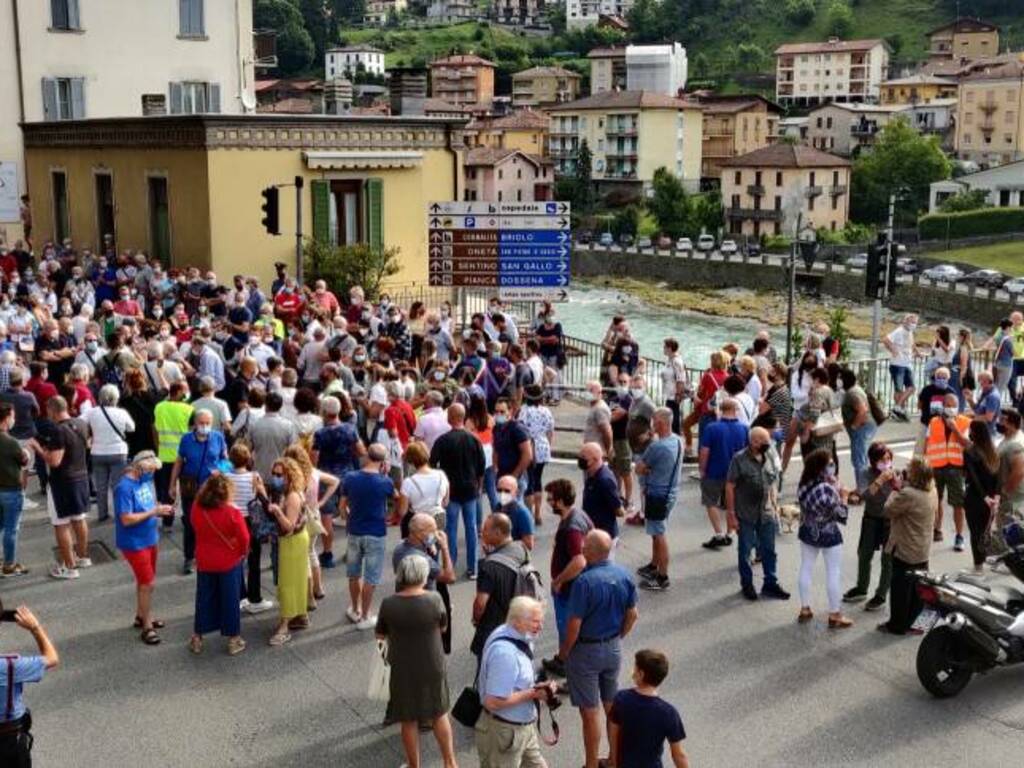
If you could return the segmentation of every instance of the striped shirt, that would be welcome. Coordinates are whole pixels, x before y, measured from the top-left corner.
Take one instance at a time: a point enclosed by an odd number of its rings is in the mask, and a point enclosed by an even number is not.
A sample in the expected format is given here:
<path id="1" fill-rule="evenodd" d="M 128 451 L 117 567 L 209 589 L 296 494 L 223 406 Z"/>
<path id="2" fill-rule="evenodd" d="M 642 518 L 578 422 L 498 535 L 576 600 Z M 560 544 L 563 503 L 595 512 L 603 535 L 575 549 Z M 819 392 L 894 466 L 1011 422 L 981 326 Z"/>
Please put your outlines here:
<path id="1" fill-rule="evenodd" d="M 253 478 L 255 473 L 247 470 L 242 472 L 234 471 L 229 475 L 233 485 L 233 491 L 232 504 L 238 508 L 244 517 L 248 517 L 248 505 L 255 495 Z"/>

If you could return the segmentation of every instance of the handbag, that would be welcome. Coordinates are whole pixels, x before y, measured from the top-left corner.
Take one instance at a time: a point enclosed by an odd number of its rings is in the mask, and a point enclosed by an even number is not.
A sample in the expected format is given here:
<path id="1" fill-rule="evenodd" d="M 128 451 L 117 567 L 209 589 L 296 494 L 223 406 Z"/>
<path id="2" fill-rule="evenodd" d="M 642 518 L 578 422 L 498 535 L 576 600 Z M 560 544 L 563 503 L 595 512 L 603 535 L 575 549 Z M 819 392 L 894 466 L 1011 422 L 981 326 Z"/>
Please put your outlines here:
<path id="1" fill-rule="evenodd" d="M 386 639 L 378 639 L 375 644 L 371 661 L 367 695 L 370 700 L 387 702 L 390 698 L 390 683 L 391 669 L 388 659 L 388 644 Z"/>
<path id="2" fill-rule="evenodd" d="M 277 520 L 269 512 L 269 499 L 261 495 L 256 495 L 250 501 L 247 507 L 254 535 L 260 540 L 264 540 L 272 536 L 276 536 L 278 532 Z"/>
<path id="3" fill-rule="evenodd" d="M 812 428 L 812 432 L 813 436 L 819 438 L 828 437 L 840 432 L 844 429 L 844 425 L 841 416 L 831 409 L 821 413 Z"/>
<path id="4" fill-rule="evenodd" d="M 661 498 L 647 496 L 645 500 L 644 513 L 645 518 L 658 522 L 666 520 L 671 510 L 668 508 L 668 496 Z M 669 483 L 669 495 L 675 487 L 682 458 L 682 444 L 677 441 L 677 453 Z"/>
<path id="5" fill-rule="evenodd" d="M 209 445 L 209 438 L 204 443 L 203 451 L 200 459 L 198 471 L 196 477 L 188 476 L 183 476 L 179 477 L 180 489 L 182 498 L 194 498 L 198 491 L 199 486 L 198 477 L 198 472 L 202 471 L 208 451 Z"/>

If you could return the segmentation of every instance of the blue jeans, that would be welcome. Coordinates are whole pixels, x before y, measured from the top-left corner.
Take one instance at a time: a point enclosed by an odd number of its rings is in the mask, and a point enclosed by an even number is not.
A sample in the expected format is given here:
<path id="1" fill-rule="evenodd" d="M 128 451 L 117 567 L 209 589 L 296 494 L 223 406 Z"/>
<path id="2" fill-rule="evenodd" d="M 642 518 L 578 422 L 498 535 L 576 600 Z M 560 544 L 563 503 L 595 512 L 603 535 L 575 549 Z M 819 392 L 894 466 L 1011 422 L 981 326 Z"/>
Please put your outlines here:
<path id="1" fill-rule="evenodd" d="M 498 511 L 500 506 L 498 500 L 496 485 L 497 480 L 495 467 L 493 465 L 485 469 L 483 479 L 484 491 L 488 501 L 490 514 Z M 478 522 L 482 524 L 482 505 L 478 506 Z"/>
<path id="2" fill-rule="evenodd" d="M 569 614 L 569 589 L 565 589 L 561 592 L 557 593 L 552 592 L 552 602 L 559 642 L 559 646 L 563 642 L 565 635 Z"/>
<path id="3" fill-rule="evenodd" d="M 864 480 L 868 466 L 868 449 L 877 431 L 877 426 L 873 423 L 869 422 L 856 429 L 848 430 L 851 449 L 851 461 L 854 471 L 855 487 L 859 490 L 863 490 L 866 485 Z"/>
<path id="4" fill-rule="evenodd" d="M 753 586 L 753 574 L 749 559 L 751 551 L 755 546 L 761 558 L 764 576 L 763 588 L 777 583 L 775 542 L 776 526 L 774 519 L 770 517 L 762 517 L 757 523 L 750 522 L 740 518 L 738 534 L 738 562 L 741 587 Z"/>
<path id="5" fill-rule="evenodd" d="M 17 537 L 19 531 L 24 499 L 24 493 L 20 490 L 1 490 L 0 495 L 0 516 L 3 526 L 3 560 L 5 564 L 14 564 L 16 560 Z"/>
<path id="6" fill-rule="evenodd" d="M 92 460 L 92 470 L 94 487 L 96 492 L 97 520 L 101 522 L 110 518 L 110 508 L 108 495 L 112 493 L 120 480 L 127 463 L 127 457 L 123 455 L 93 455 Z"/>
<path id="7" fill-rule="evenodd" d="M 477 516 L 480 505 L 479 496 L 467 501 L 461 501 L 450 500 L 446 510 L 446 533 L 453 566 L 458 563 L 458 551 L 457 542 L 459 518 L 461 514 L 465 531 L 465 540 L 467 552 L 467 571 L 476 573 L 477 557 Z"/>

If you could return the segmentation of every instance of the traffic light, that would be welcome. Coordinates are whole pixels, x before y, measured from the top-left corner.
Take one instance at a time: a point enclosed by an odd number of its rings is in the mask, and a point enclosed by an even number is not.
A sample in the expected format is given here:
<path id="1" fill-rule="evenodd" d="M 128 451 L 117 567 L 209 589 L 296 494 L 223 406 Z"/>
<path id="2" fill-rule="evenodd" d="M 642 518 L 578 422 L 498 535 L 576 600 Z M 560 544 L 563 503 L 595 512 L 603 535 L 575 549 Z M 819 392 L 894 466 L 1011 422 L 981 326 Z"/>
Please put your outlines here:
<path id="1" fill-rule="evenodd" d="M 261 223 L 269 235 L 280 235 L 279 224 L 279 191 L 277 187 L 272 186 L 263 189 L 261 194 L 264 200 L 261 209 L 264 214 Z"/>
<path id="2" fill-rule="evenodd" d="M 889 253 L 889 248 L 884 235 L 880 234 L 877 242 L 868 248 L 868 259 L 865 271 L 865 296 L 870 299 L 881 299 L 892 295 L 895 291 L 897 282 L 896 255 L 896 247 L 892 248 L 891 262 L 887 272 L 887 262 L 890 258 Z"/>

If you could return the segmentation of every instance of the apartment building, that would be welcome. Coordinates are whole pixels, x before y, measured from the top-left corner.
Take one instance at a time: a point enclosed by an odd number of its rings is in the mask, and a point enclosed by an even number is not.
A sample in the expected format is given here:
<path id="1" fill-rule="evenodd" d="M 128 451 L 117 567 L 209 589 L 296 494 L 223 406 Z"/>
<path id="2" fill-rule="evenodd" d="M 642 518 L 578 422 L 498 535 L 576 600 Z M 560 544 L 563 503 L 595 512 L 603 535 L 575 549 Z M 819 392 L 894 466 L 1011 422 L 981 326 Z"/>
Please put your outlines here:
<path id="1" fill-rule="evenodd" d="M 482 15 L 476 0 L 431 0 L 427 8 L 426 15 L 429 20 L 449 24 L 455 24 L 473 20 Z"/>
<path id="2" fill-rule="evenodd" d="M 468 201 L 527 202 L 551 200 L 554 180 L 551 160 L 513 149 L 479 147 L 468 150 L 465 159 L 465 184 L 464 199 Z"/>
<path id="3" fill-rule="evenodd" d="M 32 209 L 37 222 L 41 211 L 50 205 L 48 186 L 34 191 L 27 182 L 23 136 L 19 123 L 159 114 L 215 113 L 236 114 L 256 111 L 255 72 L 270 61 L 256 59 L 250 2 L 225 3 L 208 0 L 154 0 L 144 3 L 115 0 L 13 0 L 0 4 L 0 175 L 5 181 L 0 195 L 0 240 L 12 241 L 22 235 L 17 208 L 19 194 L 28 191 L 32 196 Z M 88 185 L 103 202 L 102 228 L 116 235 L 111 221 L 115 204 L 110 173 L 97 169 Z"/>
<path id="4" fill-rule="evenodd" d="M 546 23 L 545 12 L 552 4 L 544 0 L 495 0 L 493 4 L 493 14 L 500 23 L 522 26 L 537 26 Z"/>
<path id="5" fill-rule="evenodd" d="M 955 76 L 949 77 L 919 73 L 910 76 L 883 81 L 880 86 L 880 104 L 926 104 L 937 99 L 943 99 L 956 98 L 958 88 Z"/>
<path id="6" fill-rule="evenodd" d="M 626 89 L 633 91 L 646 91 L 674 96 L 678 96 L 686 87 L 688 65 L 686 50 L 680 43 L 658 45 L 627 45 L 626 50 Z"/>
<path id="7" fill-rule="evenodd" d="M 608 91 L 626 90 L 627 82 L 626 46 L 612 46 L 593 49 L 586 54 L 590 62 L 590 94 L 595 94 Z"/>
<path id="8" fill-rule="evenodd" d="M 465 127 L 465 141 L 468 147 L 483 147 L 495 149 L 516 149 L 534 156 L 547 156 L 547 151 L 550 119 L 547 114 L 529 109 L 522 109 L 501 117 L 487 117 L 474 119 Z"/>
<path id="9" fill-rule="evenodd" d="M 852 40 L 847 41 L 831 38 L 824 42 L 786 44 L 776 48 L 776 100 L 780 105 L 807 107 L 829 102 L 870 102 L 878 100 L 881 84 L 887 75 L 889 59 L 889 46 L 883 39 Z"/>
<path id="10" fill-rule="evenodd" d="M 976 18 L 961 18 L 925 33 L 929 39 L 929 48 L 928 53 L 930 61 L 952 60 L 956 61 L 998 55 L 999 51 L 1000 32 L 996 25 Z"/>
<path id="11" fill-rule="evenodd" d="M 694 102 L 647 92 L 622 91 L 599 93 L 574 102 L 549 108 L 551 118 L 549 152 L 559 173 L 574 174 L 581 143 L 586 141 L 592 156 L 592 177 L 601 191 L 613 188 L 627 189 L 639 195 L 648 192 L 655 170 L 664 166 L 693 191 L 699 190 L 702 144 L 702 119 L 700 106 Z"/>
<path id="12" fill-rule="evenodd" d="M 1014 54 L 977 60 L 962 70 L 957 108 L 955 152 L 958 158 L 975 162 L 984 167 L 1000 165 L 1024 158 L 1024 54 Z"/>
<path id="13" fill-rule="evenodd" d="M 878 133 L 892 120 L 906 111 L 908 105 L 892 104 L 831 103 L 821 106 L 809 112 L 807 139 L 811 147 L 843 157 L 853 157 L 864 147 L 872 145 Z"/>
<path id="14" fill-rule="evenodd" d="M 488 104 L 494 99 L 494 81 L 495 63 L 472 54 L 457 54 L 434 60 L 430 65 L 431 96 L 448 102 L 454 105 L 467 105 Z"/>
<path id="15" fill-rule="evenodd" d="M 552 66 L 538 66 L 515 73 L 512 77 L 512 104 L 514 108 L 543 106 L 576 100 L 580 94 L 581 76 L 573 71 L 560 67 Z"/>
<path id="16" fill-rule="evenodd" d="M 369 45 L 355 45 L 351 46 L 329 48 L 325 53 L 325 79 L 329 80 L 338 77 L 345 77 L 350 79 L 360 70 L 370 74 L 385 75 L 385 54 L 381 50 Z"/>
<path id="17" fill-rule="evenodd" d="M 578 29 L 596 25 L 603 17 L 614 17 L 625 18 L 633 6 L 635 0 L 566 0 L 566 23 L 568 29 Z"/>
<path id="18" fill-rule="evenodd" d="M 942 202 L 948 198 L 972 190 L 985 191 L 987 204 L 994 207 L 1024 207 L 1024 160 L 1019 160 L 1007 164 L 950 179 L 934 182 L 930 186 L 929 213 L 937 213 Z"/>
<path id="19" fill-rule="evenodd" d="M 799 216 L 802 228 L 840 230 L 847 226 L 851 161 L 810 147 L 785 143 L 777 143 L 724 162 L 721 187 L 726 226 L 728 233 L 756 238 L 766 235 L 795 236 Z"/>
<path id="20" fill-rule="evenodd" d="M 722 163 L 726 160 L 766 146 L 779 138 L 779 119 L 782 113 L 781 107 L 758 95 L 713 95 L 699 96 L 696 100 L 702 111 L 702 178 L 721 178 Z"/>
<path id="21" fill-rule="evenodd" d="M 363 19 L 365 24 L 376 26 L 383 26 L 387 23 L 389 16 L 403 13 L 407 8 L 407 0 L 368 0 L 365 6 Z"/>

